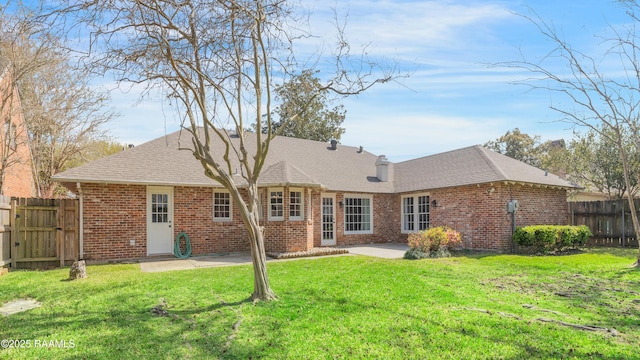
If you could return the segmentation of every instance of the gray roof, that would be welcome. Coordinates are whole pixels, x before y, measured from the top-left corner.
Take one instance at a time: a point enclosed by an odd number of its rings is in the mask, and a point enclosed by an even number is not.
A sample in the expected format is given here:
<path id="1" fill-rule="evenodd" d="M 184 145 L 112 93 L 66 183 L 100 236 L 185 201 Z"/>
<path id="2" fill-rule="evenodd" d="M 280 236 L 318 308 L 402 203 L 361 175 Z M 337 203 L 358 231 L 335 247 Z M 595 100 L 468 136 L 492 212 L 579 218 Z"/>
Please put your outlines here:
<path id="1" fill-rule="evenodd" d="M 377 156 L 365 151 L 360 152 L 357 147 L 338 145 L 336 150 L 330 150 L 329 143 L 279 136 L 272 141 L 260 180 L 260 185 L 267 186 L 300 186 L 321 187 L 338 191 L 363 192 L 393 192 L 393 182 L 380 182 L 376 177 L 375 163 Z M 204 171 L 199 161 L 194 158 L 190 151 L 176 149 L 192 147 L 190 133 L 178 131 L 116 154 L 55 175 L 53 179 L 60 182 L 120 183 L 133 184 L 188 186 L 207 186 L 216 187 L 220 185 L 204 175 Z M 255 151 L 255 140 L 256 134 L 247 132 L 245 142 L 250 153 Z M 212 141 L 212 154 L 223 154 L 224 150 L 221 141 Z M 236 159 L 232 164 L 231 173 L 242 171 Z M 236 175 L 239 186 L 243 185 L 242 178 Z"/>
<path id="2" fill-rule="evenodd" d="M 496 152 L 492 151 L 481 146 L 477 145 L 434 155 L 406 161 L 395 164 L 395 192 L 404 192 L 476 184 L 507 181 L 567 188 L 577 188 L 578 186 L 563 179 L 558 176 Z"/>
<path id="3" fill-rule="evenodd" d="M 331 150 L 328 143 L 287 137 L 275 137 L 272 142 L 260 179 L 260 186 L 291 186 L 318 187 L 335 191 L 381 193 L 404 192 L 501 181 L 513 181 L 569 188 L 576 186 L 552 174 L 545 175 L 544 171 L 479 146 L 475 146 L 389 165 L 390 182 L 382 182 L 376 178 L 376 155 L 348 146 L 338 145 L 336 150 Z M 53 179 L 60 182 L 145 184 L 151 185 L 196 186 L 219 187 L 217 183 L 205 176 L 202 166 L 192 155 L 190 151 L 177 149 L 191 147 L 191 134 L 178 131 L 116 154 L 55 175 Z M 246 143 L 250 154 L 255 148 L 255 133 L 246 133 Z M 213 141 L 212 154 L 223 154 L 222 143 Z M 233 174 L 241 170 L 237 161 L 230 166 Z M 241 177 L 236 175 L 239 185 L 243 185 Z"/>

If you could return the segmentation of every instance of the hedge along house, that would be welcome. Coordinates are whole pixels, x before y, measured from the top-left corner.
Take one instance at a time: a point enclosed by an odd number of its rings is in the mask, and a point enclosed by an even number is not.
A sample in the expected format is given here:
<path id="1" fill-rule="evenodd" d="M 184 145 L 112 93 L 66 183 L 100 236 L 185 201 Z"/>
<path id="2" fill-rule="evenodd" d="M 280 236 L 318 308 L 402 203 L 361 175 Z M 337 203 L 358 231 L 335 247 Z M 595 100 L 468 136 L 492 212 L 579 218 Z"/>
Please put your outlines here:
<path id="1" fill-rule="evenodd" d="M 510 249 L 511 217 L 507 210 L 507 202 L 516 198 L 520 205 L 515 217 L 518 225 L 541 224 L 564 224 L 567 220 L 566 192 L 576 186 L 544 171 L 478 146 L 471 147 L 398 163 L 391 163 L 383 156 L 376 156 L 360 148 L 286 137 L 276 137 L 272 142 L 260 180 L 261 216 L 265 231 L 266 251 L 289 252 L 325 246 L 406 241 L 407 234 L 432 226 L 445 225 L 462 232 L 466 248 L 506 251 Z M 248 250 L 248 236 L 236 207 L 227 191 L 205 175 L 200 163 L 187 151 L 177 149 L 192 142 L 186 133 L 176 132 L 128 150 L 55 175 L 55 179 L 77 194 L 81 202 L 81 241 L 84 259 L 93 260 L 131 259 L 172 253 L 174 238 L 183 230 L 189 235 L 194 255 Z M 222 154 L 221 149 L 213 148 L 213 154 Z"/>

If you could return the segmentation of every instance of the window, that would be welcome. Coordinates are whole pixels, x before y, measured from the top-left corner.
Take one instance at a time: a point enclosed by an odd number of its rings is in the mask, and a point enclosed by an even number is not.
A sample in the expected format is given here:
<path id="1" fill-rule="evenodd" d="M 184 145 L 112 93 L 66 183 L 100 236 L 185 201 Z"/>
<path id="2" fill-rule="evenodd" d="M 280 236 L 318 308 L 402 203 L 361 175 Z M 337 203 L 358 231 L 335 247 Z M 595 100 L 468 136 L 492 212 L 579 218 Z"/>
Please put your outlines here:
<path id="1" fill-rule="evenodd" d="M 269 220 L 274 220 L 278 221 L 280 220 L 284 220 L 284 193 L 282 189 L 275 190 L 269 190 Z"/>
<path id="2" fill-rule="evenodd" d="M 415 226 L 414 201 L 414 197 L 407 197 L 402 199 L 403 204 L 402 205 L 402 213 L 403 219 L 402 223 L 403 225 L 403 231 L 409 232 L 413 232 L 415 230 Z"/>
<path id="3" fill-rule="evenodd" d="M 232 217 L 231 198 L 229 192 L 214 192 L 213 203 L 213 221 L 231 221 Z"/>
<path id="4" fill-rule="evenodd" d="M 407 196 L 402 198 L 402 232 L 407 233 L 429 229 L 430 224 L 429 211 L 429 195 L 418 194 L 416 195 Z"/>
<path id="5" fill-rule="evenodd" d="M 152 194 L 151 206 L 152 206 L 151 212 L 152 218 L 152 223 L 166 223 L 169 221 L 168 216 L 169 212 L 168 201 L 168 194 Z"/>
<path id="6" fill-rule="evenodd" d="M 303 220 L 304 216 L 303 215 L 304 207 L 303 200 L 302 191 L 297 189 L 292 189 L 289 193 L 289 220 Z"/>
<path id="7" fill-rule="evenodd" d="M 345 234 L 373 234 L 372 217 L 372 197 L 353 197 L 345 196 L 344 203 L 344 214 L 345 218 L 344 222 L 345 226 Z"/>

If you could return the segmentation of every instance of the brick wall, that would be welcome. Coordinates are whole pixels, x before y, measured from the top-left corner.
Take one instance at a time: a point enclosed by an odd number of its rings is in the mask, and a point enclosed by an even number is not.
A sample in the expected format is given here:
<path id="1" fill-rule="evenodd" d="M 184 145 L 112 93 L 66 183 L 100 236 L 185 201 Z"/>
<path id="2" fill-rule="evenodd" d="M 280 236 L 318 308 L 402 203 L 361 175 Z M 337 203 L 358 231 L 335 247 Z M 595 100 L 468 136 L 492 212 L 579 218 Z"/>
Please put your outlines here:
<path id="1" fill-rule="evenodd" d="M 443 225 L 461 231 L 465 248 L 508 251 L 510 247 L 511 229 L 511 215 L 507 212 L 506 203 L 512 199 L 518 200 L 520 205 L 516 217 L 517 226 L 540 224 L 565 224 L 568 210 L 565 191 L 525 185 L 499 183 L 433 190 L 429 192 L 431 202 L 435 200 L 438 205 L 430 207 L 431 226 Z M 84 244 L 85 258 L 101 260 L 139 258 L 146 256 L 146 186 L 133 185 L 82 184 L 84 198 Z M 194 255 L 241 251 L 249 251 L 248 236 L 236 204 L 232 205 L 233 213 L 231 222 L 213 222 L 213 189 L 198 187 L 174 187 L 174 239 L 181 230 L 189 235 Z M 291 220 L 288 213 L 289 189 L 284 187 L 284 221 L 268 221 L 268 191 L 262 191 L 263 226 L 265 226 L 265 247 L 267 251 L 286 252 L 298 251 L 321 246 L 321 192 L 303 190 L 305 220 Z M 344 193 L 335 193 L 336 245 L 394 242 L 405 242 L 407 235 L 401 233 L 401 196 L 397 194 L 373 194 L 374 234 L 344 234 L 344 207 L 339 205 L 344 199 Z M 129 244 L 132 239 L 136 245 Z"/>
<path id="2" fill-rule="evenodd" d="M 322 228 L 321 213 L 321 194 L 335 194 L 335 219 L 336 245 L 347 245 L 377 243 L 393 242 L 398 240 L 397 232 L 400 230 L 400 219 L 398 214 L 400 210 L 399 197 L 394 194 L 373 194 L 373 234 L 345 234 L 345 221 L 344 206 L 339 205 L 344 203 L 345 193 L 326 193 L 314 192 L 313 196 L 314 212 L 313 220 L 315 225 L 313 233 L 314 235 L 314 246 L 317 247 L 321 246 L 321 232 Z M 353 193 L 349 192 L 348 196 L 369 196 L 372 194 L 358 193 Z"/>
<path id="3" fill-rule="evenodd" d="M 174 238 L 183 230 L 189 237 L 191 242 L 193 255 L 197 255 L 230 252 L 249 251 L 248 234 L 242 221 L 238 206 L 232 205 L 232 222 L 213 221 L 213 195 L 214 189 L 199 187 L 174 187 L 174 215 L 175 231 Z"/>
<path id="4" fill-rule="evenodd" d="M 85 260 L 106 260 L 139 258 L 147 256 L 147 245 L 146 186 L 136 185 L 128 185 L 82 184 L 84 215 L 84 246 Z M 232 207 L 232 222 L 213 221 L 213 189 L 200 187 L 174 187 L 174 239 L 182 231 L 186 232 L 191 242 L 193 255 L 243 251 L 249 251 L 248 235 L 236 203 Z M 267 251 L 283 252 L 305 250 L 313 246 L 313 220 L 294 221 L 289 219 L 288 208 L 285 206 L 285 221 L 266 221 L 267 207 L 267 192 L 263 192 L 263 212 L 265 216 L 262 223 L 265 227 L 265 247 Z M 307 194 L 305 191 L 305 215 L 309 209 Z M 285 189 L 285 205 L 288 204 L 288 189 Z M 73 184 L 66 185 L 77 192 Z M 131 246 L 131 239 L 135 244 Z"/>
<path id="5" fill-rule="evenodd" d="M 137 185 L 115 185 L 93 184 L 81 184 L 83 199 L 84 259 L 92 260 L 128 259 L 146 257 L 146 187 Z M 135 245 L 130 245 L 130 240 L 135 240 Z"/>
<path id="6" fill-rule="evenodd" d="M 8 121 L 15 126 L 15 148 L 8 148 L 4 146 L 0 146 L 0 157 L 5 158 L 6 155 L 8 165 L 4 172 L 4 177 L 1 192 L 2 195 L 18 197 L 32 197 L 36 195 L 35 187 L 31 165 L 31 156 L 28 144 L 28 135 L 25 125 L 19 97 L 18 93 L 10 83 L 9 74 L 5 72 L 4 77 L 0 72 L 0 144 L 5 144 L 6 138 L 5 122 Z M 5 155 L 4 151 L 8 151 Z"/>
<path id="7" fill-rule="evenodd" d="M 520 226 L 540 224 L 566 224 L 568 209 L 565 190 L 555 189 L 525 185 L 499 183 L 467 186 L 430 191 L 430 199 L 437 201 L 437 207 L 430 207 L 431 226 L 447 226 L 461 232 L 463 236 L 464 248 L 510 251 L 512 225 L 511 216 L 507 211 L 507 202 L 514 199 L 519 201 L 519 208 L 516 214 L 516 225 Z"/>
<path id="8" fill-rule="evenodd" d="M 291 220 L 289 214 L 289 198 L 291 188 L 287 187 L 278 189 L 283 189 L 284 199 L 284 220 L 269 220 L 269 188 L 262 192 L 263 218 L 262 222 L 265 227 L 265 247 L 266 251 L 281 252 L 291 252 L 308 250 L 313 247 L 312 236 L 312 231 L 314 222 L 313 217 L 309 217 L 309 211 L 312 211 L 314 202 L 310 203 L 307 190 L 303 189 L 295 188 L 295 191 L 302 191 L 303 201 L 303 220 Z"/>

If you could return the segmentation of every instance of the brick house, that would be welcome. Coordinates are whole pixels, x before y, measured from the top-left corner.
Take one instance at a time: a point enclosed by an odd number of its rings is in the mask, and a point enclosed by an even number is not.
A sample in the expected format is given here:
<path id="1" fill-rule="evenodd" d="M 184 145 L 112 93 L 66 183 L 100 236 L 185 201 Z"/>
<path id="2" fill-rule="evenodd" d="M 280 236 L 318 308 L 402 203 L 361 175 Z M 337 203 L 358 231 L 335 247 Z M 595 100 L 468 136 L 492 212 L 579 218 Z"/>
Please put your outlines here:
<path id="1" fill-rule="evenodd" d="M 520 205 L 516 215 L 516 224 L 566 224 L 567 218 L 566 192 L 576 186 L 554 175 L 479 146 L 475 146 L 398 163 L 394 163 L 356 147 L 277 136 L 272 142 L 260 181 L 262 219 L 265 229 L 265 246 L 268 251 L 297 251 L 322 246 L 406 241 L 407 234 L 432 226 L 445 225 L 460 231 L 466 248 L 508 251 L 510 247 L 511 217 L 507 210 L 507 202 L 516 198 Z M 191 143 L 184 133 L 176 132 L 131 149 L 58 174 L 53 177 L 79 196 L 81 203 L 83 258 L 98 260 L 137 258 L 172 253 L 174 239 L 181 230 L 190 236 L 194 255 L 248 250 L 247 234 L 238 211 L 226 190 L 205 176 L 201 166 L 188 151 L 178 151 L 178 146 Z M 213 153 L 222 153 L 221 149 L 214 149 Z"/>
<path id="2" fill-rule="evenodd" d="M 29 145 L 29 138 L 24 120 L 18 91 L 11 78 L 11 73 L 7 66 L 0 74 L 0 124 L 2 131 L 0 131 L 0 195 L 23 197 L 34 197 L 36 193 L 32 169 L 32 158 Z"/>

